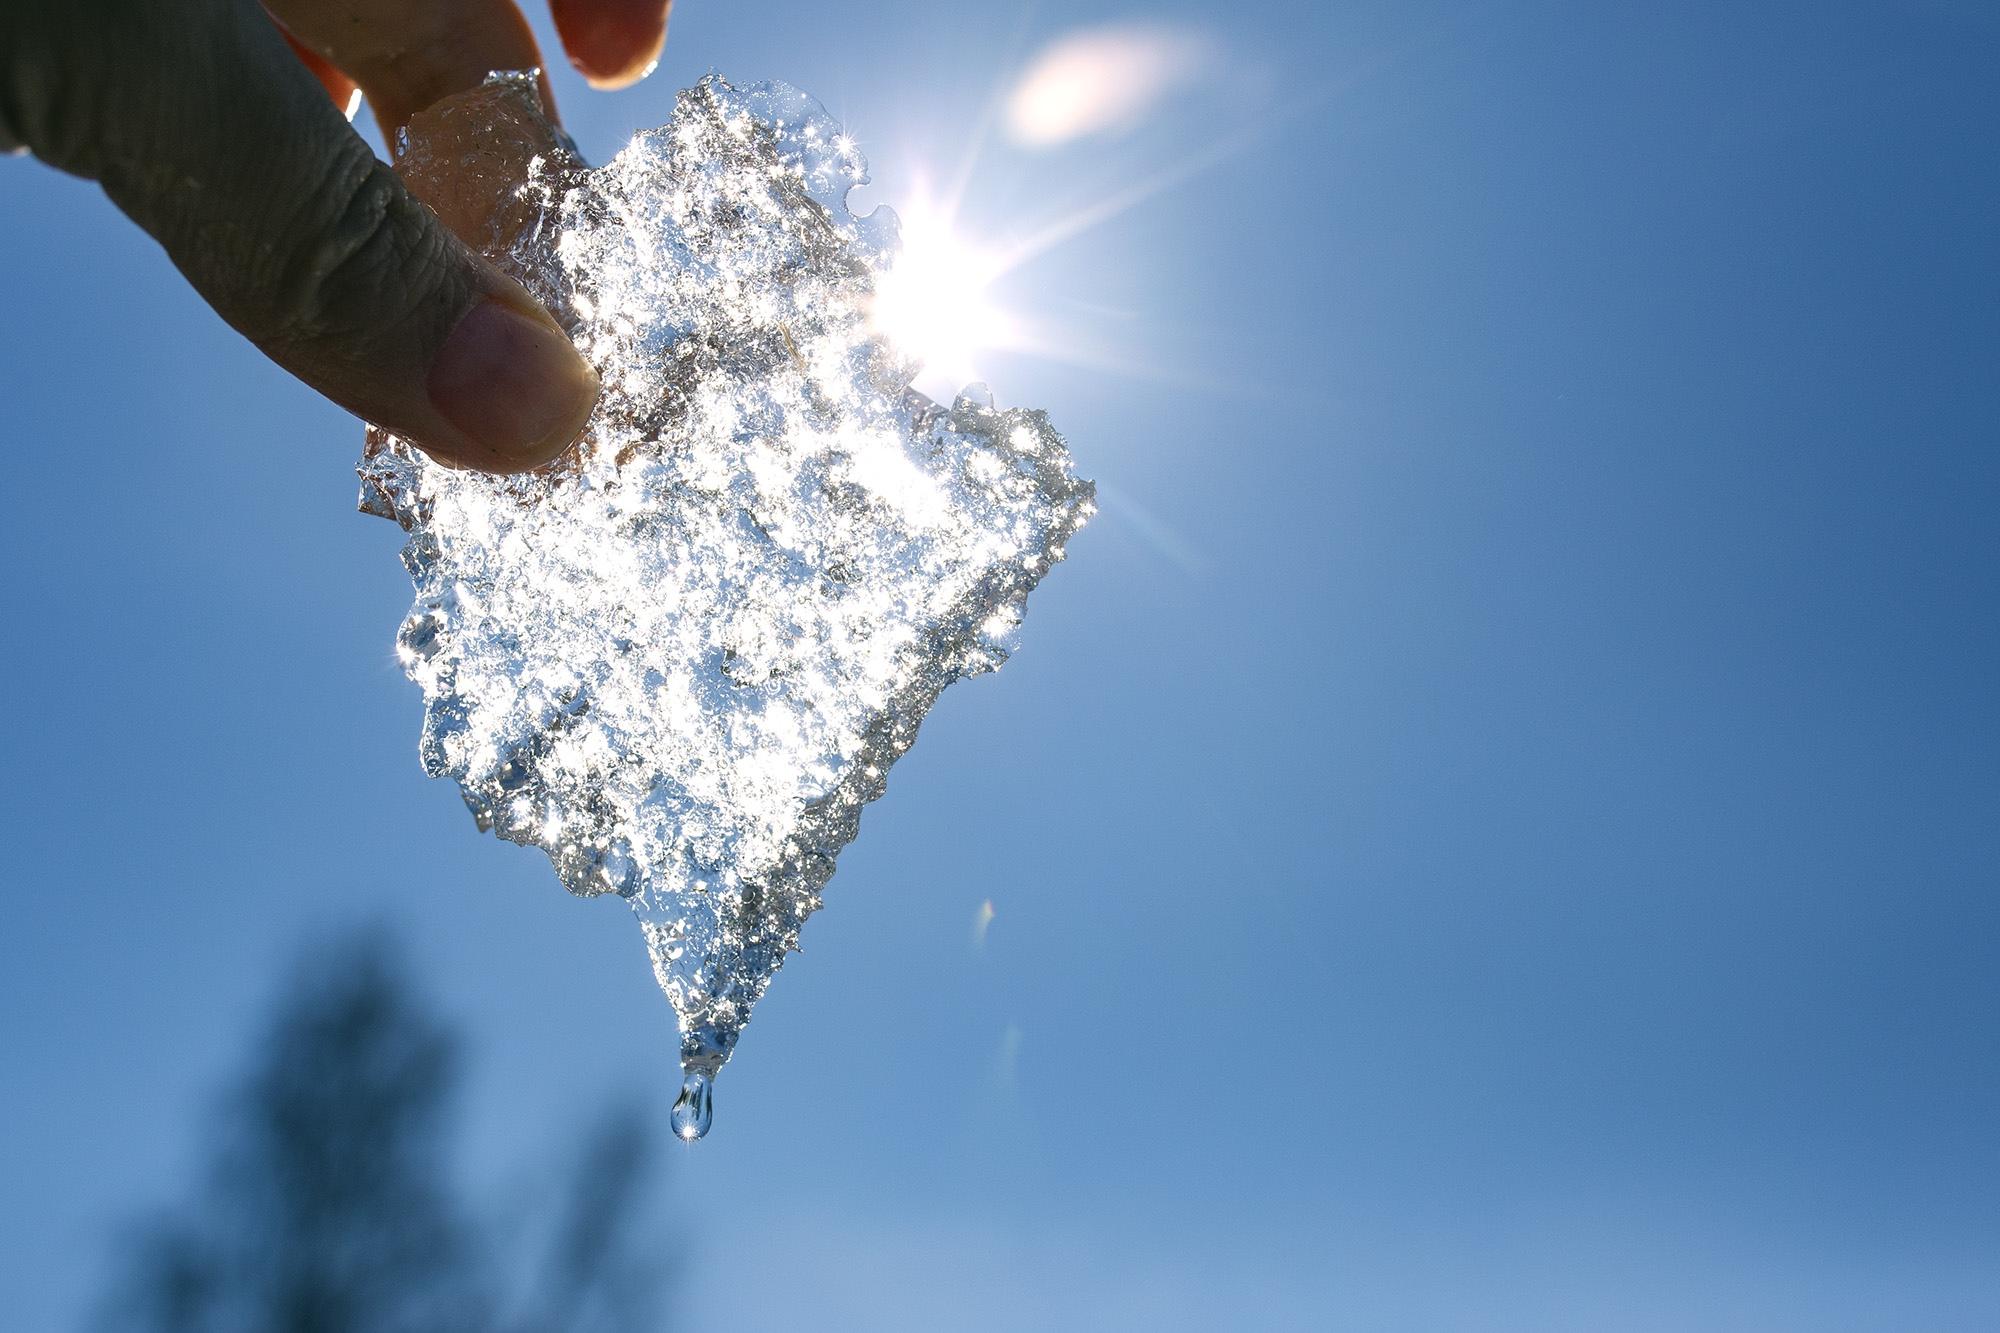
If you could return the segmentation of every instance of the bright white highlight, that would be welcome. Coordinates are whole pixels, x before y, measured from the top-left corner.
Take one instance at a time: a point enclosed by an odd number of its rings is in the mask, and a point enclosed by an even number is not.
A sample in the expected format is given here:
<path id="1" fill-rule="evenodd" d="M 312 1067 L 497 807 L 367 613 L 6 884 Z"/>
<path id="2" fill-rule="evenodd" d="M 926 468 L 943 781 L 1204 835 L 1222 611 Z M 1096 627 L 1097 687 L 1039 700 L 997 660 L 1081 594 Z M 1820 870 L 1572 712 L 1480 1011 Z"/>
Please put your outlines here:
<path id="1" fill-rule="evenodd" d="M 1165 96 L 1191 83 L 1211 62 L 1212 44 L 1203 34 L 1187 29 L 1147 23 L 1087 28 L 1057 39 L 1032 61 L 1012 91 L 1006 106 L 1007 125 L 1014 141 L 1030 147 L 1051 147 L 1086 136 L 1130 130 Z"/>
<path id="2" fill-rule="evenodd" d="M 870 310 L 871 325 L 902 353 L 921 364 L 928 380 L 957 386 L 983 378 L 979 354 L 1009 345 L 1018 334 L 1014 321 L 995 305 L 987 289 L 1006 267 L 1003 258 L 972 245 L 957 233 L 946 210 L 921 200 L 901 210 L 901 252 L 878 278 Z"/>

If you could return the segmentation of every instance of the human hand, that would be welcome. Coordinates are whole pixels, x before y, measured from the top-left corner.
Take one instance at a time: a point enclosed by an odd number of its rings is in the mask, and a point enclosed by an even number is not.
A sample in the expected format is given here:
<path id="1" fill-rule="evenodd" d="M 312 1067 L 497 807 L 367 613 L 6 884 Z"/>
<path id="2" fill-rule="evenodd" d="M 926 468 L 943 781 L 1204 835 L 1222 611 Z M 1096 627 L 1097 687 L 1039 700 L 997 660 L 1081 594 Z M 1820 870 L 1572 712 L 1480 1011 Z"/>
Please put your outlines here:
<path id="1" fill-rule="evenodd" d="M 452 464 L 513 473 L 556 456 L 580 433 L 598 394 L 598 381 L 546 310 L 419 204 L 334 108 L 360 87 L 392 143 L 398 127 L 439 99 L 479 84 L 489 71 L 541 65 L 531 30 L 511 0 L 271 0 L 268 14 L 253 0 L 7 0 L 0 8 L 0 151 L 24 148 L 54 167 L 98 182 L 116 205 L 151 233 L 210 306 L 276 362 L 336 403 Z M 550 0 L 570 59 L 596 87 L 616 87 L 644 76 L 662 48 L 669 0 Z"/>

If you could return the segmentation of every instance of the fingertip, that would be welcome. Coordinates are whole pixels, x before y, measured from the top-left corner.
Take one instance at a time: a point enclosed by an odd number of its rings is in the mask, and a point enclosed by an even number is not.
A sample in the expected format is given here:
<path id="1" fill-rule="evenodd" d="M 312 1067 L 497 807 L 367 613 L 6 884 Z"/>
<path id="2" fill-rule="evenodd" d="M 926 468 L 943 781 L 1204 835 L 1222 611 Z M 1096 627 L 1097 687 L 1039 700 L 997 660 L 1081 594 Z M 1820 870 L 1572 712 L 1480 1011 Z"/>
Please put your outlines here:
<path id="1" fill-rule="evenodd" d="M 657 67 L 664 45 L 665 34 L 663 29 L 652 46 L 621 67 L 609 68 L 587 64 L 582 58 L 572 54 L 570 60 L 589 86 L 597 91 L 616 91 L 633 85 L 648 77 Z"/>
<path id="2" fill-rule="evenodd" d="M 611 90 L 627 87 L 645 77 L 657 66 L 665 41 L 670 5 L 666 0 L 553 0 L 551 11 L 570 62 L 594 89 Z"/>
<path id="3" fill-rule="evenodd" d="M 451 331 L 431 365 L 426 383 L 430 403 L 458 438 L 416 441 L 441 461 L 503 474 L 526 471 L 556 458 L 579 438 L 593 410 L 601 388 L 598 377 L 552 320 L 541 310 L 523 310 L 515 301 L 490 296 L 474 305 Z"/>
<path id="4" fill-rule="evenodd" d="M 637 65 L 614 74 L 594 73 L 573 57 L 571 62 L 592 89 L 599 91 L 617 91 L 637 83 L 650 75 L 658 65 L 658 50 L 652 56 Z"/>

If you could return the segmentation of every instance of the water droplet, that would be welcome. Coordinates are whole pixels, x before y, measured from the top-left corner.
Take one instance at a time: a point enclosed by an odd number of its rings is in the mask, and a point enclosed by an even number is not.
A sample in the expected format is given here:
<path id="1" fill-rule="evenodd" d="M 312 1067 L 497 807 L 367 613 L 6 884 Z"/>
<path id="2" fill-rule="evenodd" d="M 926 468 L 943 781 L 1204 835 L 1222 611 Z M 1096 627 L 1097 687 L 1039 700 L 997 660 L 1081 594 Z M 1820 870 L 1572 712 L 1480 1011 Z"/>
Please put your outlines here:
<path id="1" fill-rule="evenodd" d="M 711 1126 L 713 1111 L 713 1083 L 711 1075 L 700 1072 L 691 1072 L 686 1075 L 682 1089 L 671 1111 L 671 1122 L 674 1133 L 685 1142 L 692 1142 L 704 1136 Z"/>
<path id="2" fill-rule="evenodd" d="M 406 668 L 433 658 L 443 647 L 440 637 L 446 625 L 441 612 L 434 608 L 427 608 L 412 616 L 402 625 L 399 635 L 399 652 Z"/>

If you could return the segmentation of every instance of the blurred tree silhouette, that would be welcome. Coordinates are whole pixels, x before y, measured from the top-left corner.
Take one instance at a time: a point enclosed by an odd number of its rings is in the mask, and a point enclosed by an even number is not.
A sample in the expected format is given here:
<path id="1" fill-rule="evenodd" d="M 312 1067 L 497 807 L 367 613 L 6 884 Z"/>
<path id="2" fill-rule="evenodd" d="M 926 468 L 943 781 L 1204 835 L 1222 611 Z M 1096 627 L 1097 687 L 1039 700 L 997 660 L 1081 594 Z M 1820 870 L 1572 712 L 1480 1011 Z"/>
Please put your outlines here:
<path id="1" fill-rule="evenodd" d="M 631 1106 L 613 1107 L 589 1138 L 564 1202 L 546 1213 L 538 1259 L 480 1226 L 450 1186 L 449 1110 L 460 1067 L 455 1037 L 418 999 L 387 936 L 371 931 L 344 941 L 303 972 L 269 1029 L 259 1056 L 226 1108 L 211 1173 L 198 1199 L 142 1228 L 101 1324 L 120 1333 L 402 1333 L 593 1331 L 612 1333 L 659 1328 L 660 1264 L 640 1261 L 630 1244 L 653 1167 L 649 1121 Z"/>

